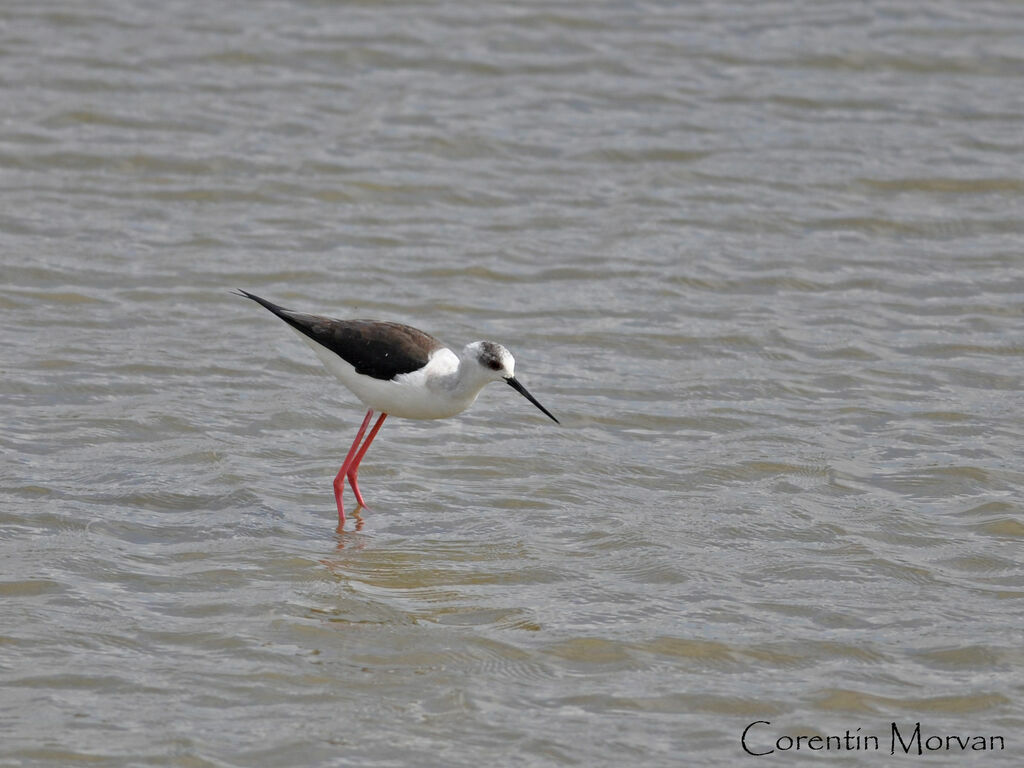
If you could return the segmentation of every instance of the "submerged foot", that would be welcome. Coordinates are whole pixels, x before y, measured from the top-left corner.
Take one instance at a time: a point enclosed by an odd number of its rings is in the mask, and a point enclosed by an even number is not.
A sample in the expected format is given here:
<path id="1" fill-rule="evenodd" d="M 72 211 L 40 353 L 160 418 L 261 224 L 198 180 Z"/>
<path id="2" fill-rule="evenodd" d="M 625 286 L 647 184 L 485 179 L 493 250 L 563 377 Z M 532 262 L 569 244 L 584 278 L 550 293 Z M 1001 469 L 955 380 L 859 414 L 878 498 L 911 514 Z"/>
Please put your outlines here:
<path id="1" fill-rule="evenodd" d="M 357 481 L 357 470 L 349 473 L 348 478 L 357 502 L 359 508 L 369 510 L 369 508 L 365 502 L 359 489 Z"/>

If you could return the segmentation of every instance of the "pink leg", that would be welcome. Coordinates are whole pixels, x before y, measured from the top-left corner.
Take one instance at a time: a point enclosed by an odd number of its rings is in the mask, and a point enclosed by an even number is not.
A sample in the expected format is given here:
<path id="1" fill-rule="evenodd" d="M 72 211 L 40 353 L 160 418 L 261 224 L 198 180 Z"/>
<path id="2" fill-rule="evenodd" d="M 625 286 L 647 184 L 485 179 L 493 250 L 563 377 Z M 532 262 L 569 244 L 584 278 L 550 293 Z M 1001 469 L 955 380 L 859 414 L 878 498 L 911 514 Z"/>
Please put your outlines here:
<path id="1" fill-rule="evenodd" d="M 333 484 L 336 500 L 339 518 L 339 528 L 345 525 L 345 517 L 342 500 L 342 495 L 344 487 L 344 482 L 370 420 L 373 414 L 373 410 L 369 409 L 339 471 L 334 480 Z"/>
<path id="2" fill-rule="evenodd" d="M 359 466 L 371 443 L 380 429 L 388 414 L 382 412 L 373 428 L 370 432 L 362 446 L 348 470 L 347 475 L 359 507 L 367 508 L 357 484 L 357 475 Z"/>

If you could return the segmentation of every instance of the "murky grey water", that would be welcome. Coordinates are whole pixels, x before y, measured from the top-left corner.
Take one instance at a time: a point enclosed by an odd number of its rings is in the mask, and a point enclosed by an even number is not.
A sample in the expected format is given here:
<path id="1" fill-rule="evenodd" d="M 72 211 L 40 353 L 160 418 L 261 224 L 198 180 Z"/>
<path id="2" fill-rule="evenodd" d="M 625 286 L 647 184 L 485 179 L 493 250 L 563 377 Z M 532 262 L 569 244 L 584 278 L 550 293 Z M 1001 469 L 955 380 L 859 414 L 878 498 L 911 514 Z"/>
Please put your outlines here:
<path id="1" fill-rule="evenodd" d="M 1024 757 L 1022 682 L 1024 355 L 1024 15 L 1018 2 L 565 3 L 53 2 L 0 5 L 0 447 L 0 765 L 221 766 L 738 765 L 746 725 L 756 752 L 787 735 L 878 734 L 881 749 L 780 750 L 762 760 L 853 765 L 888 764 L 890 723 L 928 735 L 1002 735 L 1002 752 L 933 751 L 928 765 L 1018 765 Z M 279 321 L 228 291 L 237 285 L 306 311 L 409 321 L 455 345 L 490 337 L 513 349 L 523 381 L 564 423 L 559 428 L 505 387 L 490 387 L 463 417 L 439 423 L 388 422 L 359 473 L 372 510 L 361 530 L 336 534 L 331 481 L 363 413 Z"/>

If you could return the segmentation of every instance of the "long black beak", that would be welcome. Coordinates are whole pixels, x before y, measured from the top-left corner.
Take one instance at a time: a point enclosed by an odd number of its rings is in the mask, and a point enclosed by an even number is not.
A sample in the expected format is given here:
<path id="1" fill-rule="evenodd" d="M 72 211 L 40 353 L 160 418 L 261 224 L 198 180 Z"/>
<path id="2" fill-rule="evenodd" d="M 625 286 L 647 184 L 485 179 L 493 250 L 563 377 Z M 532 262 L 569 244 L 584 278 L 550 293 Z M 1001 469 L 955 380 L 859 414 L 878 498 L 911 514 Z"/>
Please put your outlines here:
<path id="1" fill-rule="evenodd" d="M 505 379 L 508 384 L 526 398 L 546 415 L 556 423 L 561 423 L 545 408 L 540 404 L 518 380 L 512 377 Z"/>

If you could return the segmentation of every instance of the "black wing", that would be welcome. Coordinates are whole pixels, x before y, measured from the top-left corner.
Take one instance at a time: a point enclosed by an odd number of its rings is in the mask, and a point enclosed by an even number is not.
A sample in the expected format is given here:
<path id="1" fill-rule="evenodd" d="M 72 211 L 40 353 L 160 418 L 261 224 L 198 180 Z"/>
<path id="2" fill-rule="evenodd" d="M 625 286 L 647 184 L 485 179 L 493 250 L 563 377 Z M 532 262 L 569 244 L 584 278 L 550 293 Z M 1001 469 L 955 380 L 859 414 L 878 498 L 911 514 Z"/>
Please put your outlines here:
<path id="1" fill-rule="evenodd" d="M 300 332 L 352 365 L 357 373 L 388 381 L 401 374 L 413 372 L 426 365 L 432 352 L 443 345 L 437 339 L 417 329 L 400 323 L 365 320 L 340 320 L 322 316 L 293 312 L 255 295 L 239 289 L 239 294 L 260 304 Z"/>

